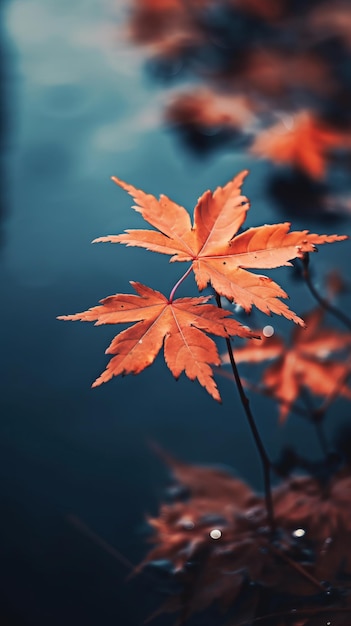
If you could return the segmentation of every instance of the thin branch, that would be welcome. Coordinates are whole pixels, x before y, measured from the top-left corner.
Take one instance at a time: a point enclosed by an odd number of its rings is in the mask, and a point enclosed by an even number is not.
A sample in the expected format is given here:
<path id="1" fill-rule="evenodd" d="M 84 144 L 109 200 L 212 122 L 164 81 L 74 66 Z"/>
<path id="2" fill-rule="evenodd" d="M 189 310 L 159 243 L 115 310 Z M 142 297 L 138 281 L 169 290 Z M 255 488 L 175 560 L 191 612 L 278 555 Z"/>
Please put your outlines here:
<path id="1" fill-rule="evenodd" d="M 319 591 L 325 592 L 326 590 L 325 586 L 319 581 L 302 566 L 287 555 L 283 552 L 272 545 L 268 545 L 268 549 L 274 554 L 283 560 L 292 568 L 297 572 L 304 578 L 314 585 Z"/>
<path id="2" fill-rule="evenodd" d="M 263 469 L 266 509 L 272 535 L 275 530 L 275 524 L 270 475 L 272 466 L 271 462 L 258 431 L 250 406 L 249 401 L 245 393 L 239 374 L 235 361 L 231 344 L 230 339 L 226 337 L 226 343 L 230 362 L 242 405 L 244 409 L 249 425 L 257 447 L 261 460 Z M 220 297 L 218 293 L 215 294 L 216 300 L 218 308 L 222 308 Z"/>
<path id="3" fill-rule="evenodd" d="M 242 379 L 244 386 L 251 391 L 262 395 L 276 401 L 280 404 L 285 405 L 290 405 L 290 403 L 285 399 L 277 394 L 273 395 L 271 390 L 266 388 L 262 385 L 258 385 L 246 379 Z M 290 407 L 290 410 L 295 413 L 299 416 L 304 418 L 310 421 L 311 417 L 309 412 L 301 406 L 294 403 L 294 405 Z M 232 378 L 229 372 L 220 367 L 213 368 L 218 372 L 218 374 L 230 379 Z"/>
<path id="4" fill-rule="evenodd" d="M 348 371 L 341 377 L 337 380 L 333 390 L 325 399 L 319 407 L 315 408 L 310 407 L 304 408 L 295 402 L 292 406 L 282 397 L 277 394 L 272 394 L 271 390 L 268 389 L 261 385 L 257 385 L 245 379 L 244 383 L 246 388 L 254 392 L 265 396 L 277 401 L 281 405 L 290 405 L 290 411 L 307 420 L 315 426 L 317 433 L 317 435 L 324 453 L 327 451 L 327 444 L 324 432 L 322 432 L 321 423 L 324 415 L 334 400 L 338 398 L 341 390 L 351 376 L 351 358 L 347 361 L 348 365 Z M 226 377 L 231 378 L 230 373 L 219 367 L 215 368 L 219 375 Z"/>
<path id="5" fill-rule="evenodd" d="M 313 420 L 315 427 L 316 434 L 322 451 L 327 460 L 329 455 L 328 444 L 326 436 L 324 430 L 323 423 L 324 422 L 320 421 Z"/>
<path id="6" fill-rule="evenodd" d="M 351 331 L 351 319 L 346 315 L 339 309 L 332 304 L 325 298 L 320 295 L 314 286 L 312 282 L 311 277 L 309 270 L 309 254 L 305 253 L 301 259 L 303 268 L 302 275 L 311 293 L 316 300 L 324 309 L 328 311 L 332 314 L 338 319 Z"/>
<path id="7" fill-rule="evenodd" d="M 318 409 L 314 407 L 311 399 L 306 389 L 302 387 L 301 395 L 304 401 L 306 406 L 307 416 L 308 420 L 313 424 L 319 444 L 324 455 L 327 460 L 329 453 L 327 440 L 324 431 L 322 419 L 324 415 Z"/>
<path id="8" fill-rule="evenodd" d="M 135 566 L 131 562 L 114 547 L 107 542 L 96 533 L 89 528 L 80 518 L 73 514 L 66 515 L 66 520 L 82 533 L 119 562 L 130 571 L 135 571 Z"/>

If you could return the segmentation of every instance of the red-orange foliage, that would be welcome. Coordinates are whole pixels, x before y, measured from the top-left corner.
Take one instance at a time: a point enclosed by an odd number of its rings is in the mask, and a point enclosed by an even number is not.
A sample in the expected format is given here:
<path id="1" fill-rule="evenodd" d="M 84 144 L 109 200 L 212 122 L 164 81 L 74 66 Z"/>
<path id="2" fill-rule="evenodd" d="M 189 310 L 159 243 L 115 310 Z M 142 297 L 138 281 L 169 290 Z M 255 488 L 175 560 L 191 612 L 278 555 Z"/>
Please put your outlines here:
<path id="1" fill-rule="evenodd" d="M 263 373 L 262 381 L 263 385 L 262 389 L 277 400 L 280 406 L 279 418 L 281 422 L 286 419 L 294 403 L 299 396 L 303 387 L 321 398 L 326 398 L 335 392 L 351 399 L 351 390 L 346 383 L 347 378 L 351 373 L 351 361 L 339 361 L 330 359 L 331 353 L 343 351 L 351 345 L 351 333 L 344 332 L 322 326 L 323 313 L 322 309 L 318 308 L 303 316 L 308 328 L 294 327 L 289 346 L 279 336 L 263 337 L 261 341 L 253 340 L 246 345 L 236 349 L 235 356 L 236 362 L 258 363 L 269 360 L 274 360 L 273 364 L 269 365 Z M 223 361 L 228 363 L 228 358 L 224 355 Z"/>
<path id="2" fill-rule="evenodd" d="M 289 232 L 290 222 L 251 228 L 241 234 L 237 234 L 244 222 L 250 205 L 247 198 L 241 194 L 241 186 L 248 172 L 243 170 L 223 187 L 219 187 L 212 193 L 209 189 L 200 197 L 194 210 L 193 225 L 187 211 L 164 195 L 158 199 L 114 177 L 113 181 L 133 196 L 136 203 L 134 207 L 156 230 L 127 230 L 125 234 L 100 237 L 95 242 L 125 243 L 129 246 L 136 246 L 172 256 L 171 261 L 191 261 L 198 288 L 202 290 L 210 283 L 216 292 L 250 311 L 253 305 L 267 314 L 276 313 L 303 325 L 303 321 L 278 298 L 286 298 L 287 294 L 279 285 L 266 276 L 249 273 L 247 269 L 266 269 L 292 265 L 290 261 L 316 249 L 315 245 L 343 240 L 346 236 L 311 234 L 307 230 Z"/>
<path id="3" fill-rule="evenodd" d="M 199 199 L 195 208 L 193 226 L 187 211 L 164 195 L 159 199 L 115 178 L 113 180 L 132 195 L 138 204 L 134 207 L 156 230 L 129 230 L 124 234 L 97 238 L 95 242 L 104 241 L 125 243 L 129 246 L 137 246 L 173 256 L 170 261 L 190 261 L 192 265 L 176 285 L 168 299 L 161 293 L 139 283 L 132 283 L 138 295 L 118 294 L 101 300 L 101 305 L 77 314 L 60 316 L 64 320 L 95 321 L 97 325 L 137 322 L 133 327 L 123 331 L 115 337 L 106 352 L 114 355 L 103 374 L 92 384 L 96 386 L 120 374 L 138 373 L 153 363 L 163 345 L 167 365 L 177 379 L 183 371 L 191 380 L 197 379 L 216 400 L 221 400 L 214 380 L 212 367 L 221 364 L 215 343 L 205 333 L 210 333 L 227 338 L 232 335 L 251 338 L 253 333 L 232 319 L 228 319 L 230 314 L 206 302 L 210 297 L 174 299 L 175 289 L 193 269 L 199 290 L 203 289 L 210 283 L 218 294 L 235 301 L 247 311 L 254 305 L 267 314 L 274 312 L 304 326 L 303 321 L 278 298 L 288 296 L 280 286 L 267 277 L 246 272 L 247 268 L 272 268 L 291 264 L 289 260 L 315 250 L 316 244 L 338 241 L 347 237 L 336 235 L 318 235 L 303 231 L 289 232 L 290 223 L 261 226 L 236 235 L 244 221 L 249 207 L 248 199 L 241 194 L 241 186 L 247 172 L 243 171 L 223 187 L 218 187 L 214 192 L 206 191 Z"/>
<path id="4" fill-rule="evenodd" d="M 253 340 L 257 335 L 230 317 L 231 313 L 221 308 L 219 296 L 224 296 L 250 311 L 253 304 L 266 314 L 277 313 L 299 324 L 294 331 L 290 350 L 277 338 L 263 340 L 259 349 L 255 343 L 237 350 L 237 361 L 259 362 L 268 357 L 279 359 L 265 372 L 264 382 L 271 393 L 277 394 L 282 405 L 281 418 L 285 417 L 303 386 L 320 395 L 331 394 L 337 381 L 340 393 L 351 397 L 351 391 L 346 385 L 346 371 L 343 364 L 325 360 L 326 354 L 351 344 L 351 335 L 320 328 L 321 312 L 317 311 L 307 316 L 308 330 L 303 330 L 304 322 L 279 299 L 287 297 L 285 291 L 268 277 L 250 273 L 248 269 L 288 266 L 293 258 L 303 258 L 319 244 L 344 240 L 346 236 L 313 234 L 306 230 L 289 232 L 290 223 L 260 226 L 237 234 L 244 223 L 249 206 L 247 198 L 241 194 L 241 187 L 247 172 L 243 171 L 224 186 L 204 193 L 195 206 L 193 224 L 186 209 L 162 195 L 159 199 L 115 178 L 115 182 L 134 197 L 136 209 L 156 230 L 129 230 L 121 235 L 112 235 L 94 240 L 123 243 L 170 255 L 172 261 L 186 261 L 191 265 L 173 288 L 169 297 L 138 282 L 131 282 L 137 294 L 117 294 L 101 300 L 99 305 L 80 313 L 60 316 L 63 320 L 93 321 L 96 325 L 135 323 L 114 337 L 106 352 L 113 355 L 105 370 L 93 383 L 94 387 L 118 375 L 140 372 L 153 363 L 163 347 L 166 364 L 176 379 L 183 373 L 191 380 L 196 380 L 219 402 L 220 395 L 213 377 L 213 366 L 220 365 L 221 360 L 215 342 L 206 333 L 226 338 L 230 354 L 229 337 L 235 335 Z M 325 486 L 313 479 L 290 480 L 272 493 L 267 472 L 273 467 L 257 432 L 248 403 L 242 401 L 264 465 L 265 475 L 265 499 L 257 495 L 244 483 L 222 471 L 189 467 L 174 460 L 170 461 L 175 477 L 190 492 L 187 500 L 162 507 L 160 516 L 149 520 L 154 532 L 155 546 L 141 566 L 153 561 L 167 560 L 185 588 L 184 593 L 175 595 L 167 602 L 165 610 L 182 610 L 182 621 L 195 611 L 203 610 L 216 600 L 223 610 L 240 603 L 239 615 L 250 620 L 259 614 L 263 594 L 273 587 L 284 603 L 288 594 L 312 597 L 317 591 L 324 594 L 324 586 L 318 581 L 328 573 L 332 578 L 351 573 L 351 558 L 344 559 L 343 546 L 351 541 L 350 504 L 351 483 L 349 473 L 339 474 Z M 200 292 L 211 283 L 217 295 L 217 306 L 207 303 L 211 296 L 174 298 L 175 291 L 192 270 Z M 302 565 L 305 553 L 302 547 L 296 546 L 294 528 L 298 523 L 314 534 L 314 560 Z M 242 398 L 243 390 L 232 358 L 232 368 Z M 326 543 L 331 532 L 336 541 Z M 322 515 L 323 526 L 316 528 Z"/>
<path id="5" fill-rule="evenodd" d="M 95 321 L 97 325 L 136 322 L 136 324 L 118 334 L 105 352 L 115 355 L 110 361 L 106 369 L 93 384 L 93 388 L 120 374 L 139 373 L 153 363 L 163 344 L 166 363 L 176 379 L 183 371 L 190 380 L 197 379 L 216 400 L 220 401 L 220 396 L 214 380 L 211 365 L 220 365 L 220 359 L 216 345 L 205 333 L 210 333 L 224 337 L 235 335 L 246 337 L 252 336 L 252 332 L 233 319 L 227 319 L 231 313 L 208 303 L 209 297 L 185 298 L 170 301 L 161 293 L 139 283 L 131 282 L 138 295 L 120 294 L 107 297 L 101 301 L 101 305 L 77 314 L 60 316 L 59 319 L 77 321 Z"/>
<path id="6" fill-rule="evenodd" d="M 261 594 L 267 594 L 264 606 L 269 620 L 269 588 L 274 589 L 274 606 L 280 603 L 282 615 L 285 607 L 287 618 L 275 621 L 273 608 L 271 624 L 315 624 L 300 617 L 294 621 L 291 612 L 295 597 L 299 597 L 298 607 L 303 597 L 310 620 L 313 615 L 323 616 L 325 609 L 322 580 L 331 585 L 343 585 L 343 576 L 351 574 L 351 558 L 347 548 L 351 540 L 351 481 L 349 467 L 322 483 L 311 477 L 294 477 L 286 481 L 272 492 L 277 526 L 276 541 L 272 542 L 268 529 L 264 501 L 242 481 L 224 470 L 185 464 L 164 455 L 177 482 L 187 489 L 187 498 L 162 506 L 159 515 L 148 520 L 154 532 L 151 541 L 154 545 L 139 569 L 153 562 L 169 563 L 171 572 L 185 590 L 170 598 L 160 610 L 180 611 L 182 620 L 214 603 L 224 610 L 234 606 L 235 611 L 230 624 L 254 623 L 254 618 L 263 618 L 257 607 Z M 343 607 L 349 600 L 345 592 L 340 602 Z M 338 623 L 344 624 L 344 614 Z"/>
<path id="7" fill-rule="evenodd" d="M 321 179 L 325 176 L 327 155 L 330 150 L 343 146 L 345 142 L 345 134 L 320 121 L 308 111 L 302 111 L 295 116 L 290 118 L 286 116 L 274 126 L 263 131 L 258 135 L 251 148 L 254 154 L 268 158 L 275 162 L 294 166 L 313 178 Z"/>

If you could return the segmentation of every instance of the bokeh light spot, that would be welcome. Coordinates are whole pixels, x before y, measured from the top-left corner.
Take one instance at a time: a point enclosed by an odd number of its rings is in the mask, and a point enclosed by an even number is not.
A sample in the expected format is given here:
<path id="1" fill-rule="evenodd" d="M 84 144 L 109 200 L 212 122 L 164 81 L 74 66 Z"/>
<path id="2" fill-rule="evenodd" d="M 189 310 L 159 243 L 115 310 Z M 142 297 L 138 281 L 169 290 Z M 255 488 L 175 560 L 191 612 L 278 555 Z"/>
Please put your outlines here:
<path id="1" fill-rule="evenodd" d="M 263 328 L 262 332 L 264 336 L 268 338 L 272 336 L 273 336 L 274 332 L 275 332 L 273 326 L 269 325 L 267 325 Z"/>
<path id="2" fill-rule="evenodd" d="M 218 529 L 214 529 L 210 531 L 210 537 L 215 540 L 221 538 L 222 534 L 222 532 Z"/>

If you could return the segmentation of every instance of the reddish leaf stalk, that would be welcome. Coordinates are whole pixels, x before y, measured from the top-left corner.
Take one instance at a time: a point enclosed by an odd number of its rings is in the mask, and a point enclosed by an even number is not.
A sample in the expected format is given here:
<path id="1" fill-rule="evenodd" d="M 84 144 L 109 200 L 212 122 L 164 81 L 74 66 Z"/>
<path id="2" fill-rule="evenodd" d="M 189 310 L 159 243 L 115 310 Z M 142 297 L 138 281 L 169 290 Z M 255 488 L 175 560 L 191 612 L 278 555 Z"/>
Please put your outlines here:
<path id="1" fill-rule="evenodd" d="M 264 446 L 256 425 L 250 406 L 249 400 L 246 395 L 239 375 L 232 348 L 229 338 L 226 338 L 226 343 L 230 362 L 242 405 L 244 409 L 258 452 L 260 456 L 263 470 L 266 510 L 272 536 L 274 534 L 276 525 L 275 524 L 270 474 L 271 472 L 272 464 Z M 218 293 L 215 294 L 216 301 L 219 308 L 222 308 L 220 297 Z"/>
<path id="2" fill-rule="evenodd" d="M 177 282 L 172 289 L 170 293 L 168 301 L 170 304 L 172 303 L 177 289 L 180 285 L 187 277 L 192 271 L 192 266 L 190 266 L 186 272 L 184 274 Z"/>

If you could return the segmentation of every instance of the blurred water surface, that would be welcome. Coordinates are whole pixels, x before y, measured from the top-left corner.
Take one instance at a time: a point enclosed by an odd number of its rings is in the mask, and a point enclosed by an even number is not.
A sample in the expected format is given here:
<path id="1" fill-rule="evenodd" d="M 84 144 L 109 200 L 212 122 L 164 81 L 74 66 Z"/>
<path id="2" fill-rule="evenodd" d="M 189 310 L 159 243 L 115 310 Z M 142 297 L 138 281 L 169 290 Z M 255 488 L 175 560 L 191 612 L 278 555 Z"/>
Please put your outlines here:
<path id="1" fill-rule="evenodd" d="M 162 112 L 165 96 L 163 87 L 144 72 L 144 51 L 130 45 L 124 28 L 128 7 L 124 3 L 93 0 L 8 0 L 2 3 L 3 33 L 1 72 L 2 189 L 0 198 L 1 234 L 1 432 L 2 514 L 0 622 L 5 625 L 139 625 L 157 603 L 150 597 L 152 585 L 145 577 L 126 584 L 128 569 L 71 520 L 81 521 L 136 565 L 145 553 L 144 514 L 156 512 L 168 474 L 148 444 L 154 440 L 186 461 L 229 464 L 256 488 L 261 489 L 261 469 L 236 394 L 228 380 L 219 380 L 224 405 L 218 406 L 200 386 L 183 378 L 176 383 L 161 359 L 139 376 L 117 379 L 95 390 L 89 386 L 106 364 L 105 349 L 113 335 L 113 329 L 58 322 L 55 316 L 87 309 L 104 296 L 129 290 L 128 280 L 138 280 L 168 294 L 181 272 L 165 258 L 137 249 L 89 244 L 94 237 L 142 226 L 142 220 L 130 209 L 131 199 L 108 179 L 113 174 L 153 194 L 165 193 L 191 210 L 202 191 L 224 183 L 240 170 L 249 166 L 252 172 L 244 189 L 252 201 L 247 226 L 280 220 L 265 193 L 266 165 L 258 164 L 241 151 L 216 153 L 215 158 L 200 159 L 185 150 L 164 127 Z M 267 445 L 277 453 L 285 440 L 298 444 L 299 453 L 311 454 L 311 429 L 301 420 L 290 419 L 285 427 L 278 429 L 273 402 L 253 397 L 253 407 L 259 414 L 258 424 Z M 305 287 L 287 278 L 286 269 L 274 272 L 290 293 L 292 308 L 299 313 L 314 304 Z M 320 251 L 318 273 L 322 277 L 330 266 L 346 268 L 350 249 L 343 245 Z M 347 405 L 340 400 L 331 430 L 347 417 Z M 195 295 L 194 285 L 189 279 L 179 295 Z M 293 227 L 326 228 L 317 221 L 309 226 L 297 218 Z M 289 323 L 274 319 L 274 323 L 285 334 L 291 331 Z M 347 232 L 349 225 L 345 219 L 329 231 Z"/>

